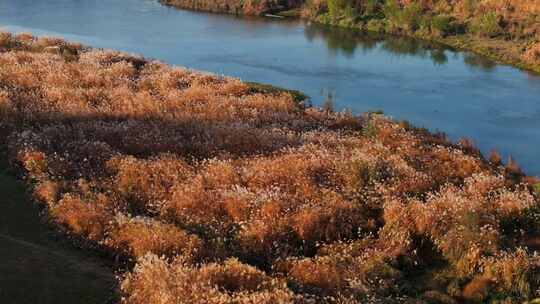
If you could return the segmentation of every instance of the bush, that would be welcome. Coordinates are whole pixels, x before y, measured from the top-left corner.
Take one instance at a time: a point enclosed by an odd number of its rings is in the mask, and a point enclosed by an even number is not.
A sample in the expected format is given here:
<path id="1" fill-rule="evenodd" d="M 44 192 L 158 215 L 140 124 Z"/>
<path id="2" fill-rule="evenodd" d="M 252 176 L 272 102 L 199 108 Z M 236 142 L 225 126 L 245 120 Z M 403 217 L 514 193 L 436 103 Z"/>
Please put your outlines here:
<path id="1" fill-rule="evenodd" d="M 472 24 L 469 26 L 472 32 L 478 35 L 489 37 L 494 37 L 500 35 L 503 31 L 503 30 L 499 23 L 500 17 L 494 12 L 489 12 L 473 19 Z"/>
<path id="2" fill-rule="evenodd" d="M 533 187 L 535 192 L 539 197 L 540 195 L 540 183 L 536 183 Z"/>
<path id="3" fill-rule="evenodd" d="M 440 36 L 444 36 L 452 32 L 452 18 L 448 16 L 435 16 L 431 21 L 431 28 L 433 33 Z"/>
<path id="4" fill-rule="evenodd" d="M 123 281 L 121 288 L 125 296 L 122 303 L 129 304 L 157 303 L 214 304 L 237 303 L 241 304 L 258 303 L 264 304 L 283 303 L 294 303 L 295 299 L 294 295 L 281 280 L 270 278 L 262 272 L 248 265 L 241 263 L 234 259 L 227 260 L 222 264 L 209 264 L 198 267 L 189 266 L 181 257 L 170 264 L 154 255 L 147 255 L 139 260 L 133 272 L 127 275 Z"/>
<path id="5" fill-rule="evenodd" d="M 370 20 L 369 20 L 366 26 L 367 30 L 374 32 L 384 32 L 385 26 L 385 21 L 380 19 L 372 19 Z"/>
<path id="6" fill-rule="evenodd" d="M 389 31 L 395 31 L 399 29 L 404 30 L 409 32 L 413 32 L 417 30 L 420 26 L 422 21 L 422 14 L 423 8 L 417 3 L 411 3 L 402 7 L 400 5 L 396 0 L 390 0 L 385 3 L 383 10 L 384 15 L 387 20 L 390 27 Z"/>
<path id="7" fill-rule="evenodd" d="M 388 20 L 389 24 L 391 27 L 395 28 L 399 27 L 400 24 L 401 8 L 396 0 L 389 0 L 387 1 L 386 1 L 383 7 L 383 12 L 386 20 Z"/>
<path id="8" fill-rule="evenodd" d="M 328 11 L 331 17 L 335 20 L 336 20 L 340 17 L 343 6 L 343 1 L 341 0 L 327 0 L 327 3 Z"/>
<path id="9" fill-rule="evenodd" d="M 349 19 L 354 19 L 356 15 L 355 10 L 354 3 L 349 0 L 327 0 L 327 4 L 328 12 L 333 21 L 336 22 L 342 18 Z"/>
<path id="10" fill-rule="evenodd" d="M 532 64 L 540 65 L 540 42 L 537 42 L 529 47 L 525 53 L 524 52 L 523 59 L 526 61 Z"/>
<path id="11" fill-rule="evenodd" d="M 173 257 L 179 255 L 192 259 L 201 256 L 202 248 L 202 242 L 197 236 L 189 234 L 183 230 L 173 225 L 162 223 L 151 219 L 139 218 L 130 218 L 125 216 L 117 215 L 115 221 L 114 228 L 110 229 L 107 239 L 105 243 L 117 251 L 127 256 L 135 259 L 140 258 L 150 253 L 165 257 Z"/>
<path id="12" fill-rule="evenodd" d="M 406 6 L 401 13 L 401 18 L 400 16 L 401 22 L 402 24 L 405 29 L 413 32 L 418 29 L 422 18 L 422 7 L 417 3 L 413 3 Z"/>
<path id="13" fill-rule="evenodd" d="M 378 15 L 384 3 L 384 0 L 366 0 L 364 6 L 364 15 L 371 16 Z"/>

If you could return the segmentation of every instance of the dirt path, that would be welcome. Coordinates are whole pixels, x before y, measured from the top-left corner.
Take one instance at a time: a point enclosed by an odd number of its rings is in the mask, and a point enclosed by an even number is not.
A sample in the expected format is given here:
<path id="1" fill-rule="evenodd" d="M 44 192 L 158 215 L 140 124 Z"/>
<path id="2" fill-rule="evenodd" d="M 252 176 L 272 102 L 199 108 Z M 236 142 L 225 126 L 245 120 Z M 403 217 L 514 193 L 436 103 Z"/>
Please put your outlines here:
<path id="1" fill-rule="evenodd" d="M 55 241 L 52 232 L 40 221 L 38 208 L 29 201 L 22 186 L 19 182 L 4 171 L 0 170 L 0 304 L 50 304 L 75 303 L 79 304 L 94 303 L 104 304 L 110 302 L 112 298 L 115 281 L 112 270 L 89 254 L 65 244 Z"/>

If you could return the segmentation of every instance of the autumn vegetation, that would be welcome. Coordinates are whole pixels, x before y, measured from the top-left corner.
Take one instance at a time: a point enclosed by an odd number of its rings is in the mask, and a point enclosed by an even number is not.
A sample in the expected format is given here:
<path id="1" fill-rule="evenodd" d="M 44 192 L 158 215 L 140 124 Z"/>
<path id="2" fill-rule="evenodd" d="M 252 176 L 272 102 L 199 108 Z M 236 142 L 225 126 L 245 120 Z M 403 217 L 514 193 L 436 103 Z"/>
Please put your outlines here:
<path id="1" fill-rule="evenodd" d="M 525 176 L 515 161 L 504 162 L 497 152 L 484 158 L 469 139 L 450 143 L 443 134 L 433 134 L 375 113 L 360 115 L 305 106 L 288 93 L 263 90 L 235 79 L 197 72 L 114 51 L 95 50 L 57 39 L 0 33 L 0 138 L 12 165 L 23 175 L 51 224 L 79 245 L 106 254 L 126 271 L 120 276 L 119 290 L 124 304 L 209 303 L 520 303 L 540 296 L 540 215 L 538 179 Z"/>
<path id="2" fill-rule="evenodd" d="M 299 9 L 302 5 L 304 1 L 302 0 L 241 0 L 243 1 L 235 0 L 158 0 L 163 4 L 188 9 L 219 13 L 226 13 L 240 15 L 260 15 L 270 13 L 280 12 L 293 9 Z"/>
<path id="3" fill-rule="evenodd" d="M 313 0 L 308 2 L 303 12 L 306 17 L 324 23 L 357 28 L 370 31 L 405 35 L 427 39 L 435 39 L 455 47 L 472 50 L 502 62 L 513 64 L 540 72 L 540 0 L 534 0 L 420 0 L 371 0 L 361 1 L 339 0 Z"/>

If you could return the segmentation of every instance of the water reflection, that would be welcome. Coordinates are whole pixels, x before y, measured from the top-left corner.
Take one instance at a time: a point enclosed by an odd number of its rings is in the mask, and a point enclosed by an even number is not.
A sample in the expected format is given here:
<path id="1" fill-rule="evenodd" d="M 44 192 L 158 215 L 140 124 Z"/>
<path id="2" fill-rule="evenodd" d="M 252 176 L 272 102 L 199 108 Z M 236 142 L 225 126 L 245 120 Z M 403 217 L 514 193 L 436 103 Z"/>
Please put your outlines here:
<path id="1" fill-rule="evenodd" d="M 378 51 L 381 49 L 397 56 L 412 56 L 431 60 L 434 65 L 443 65 L 447 64 L 449 60 L 449 56 L 454 56 L 458 54 L 454 49 L 439 43 L 405 37 L 384 35 L 375 33 L 357 31 L 336 27 L 332 27 L 315 24 L 307 24 L 304 31 L 304 35 L 308 41 L 312 42 L 318 39 L 323 40 L 328 48 L 334 56 L 342 55 L 348 58 L 354 58 L 358 52 L 366 53 Z M 497 64 L 491 60 L 473 53 L 464 53 L 463 58 L 463 62 L 469 67 L 487 72 L 491 72 L 496 68 Z"/>
<path id="2" fill-rule="evenodd" d="M 494 62 L 484 57 L 482 57 L 472 53 L 465 53 L 463 59 L 465 64 L 466 64 L 470 67 L 477 68 L 487 72 L 493 71 L 496 67 L 498 65 Z"/>

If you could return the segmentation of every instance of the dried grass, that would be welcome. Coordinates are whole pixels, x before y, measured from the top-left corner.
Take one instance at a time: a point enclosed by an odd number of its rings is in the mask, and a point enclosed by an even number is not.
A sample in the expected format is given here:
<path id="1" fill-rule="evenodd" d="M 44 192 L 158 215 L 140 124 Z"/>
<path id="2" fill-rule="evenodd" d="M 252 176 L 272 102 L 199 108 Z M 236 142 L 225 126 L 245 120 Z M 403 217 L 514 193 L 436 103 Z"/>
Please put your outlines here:
<path id="1" fill-rule="evenodd" d="M 533 195 L 530 178 L 525 178 L 513 161 L 505 168 L 496 154 L 486 162 L 468 140 L 455 145 L 436 135 L 375 115 L 356 116 L 300 106 L 288 93 L 257 93 L 239 80 L 172 67 L 119 52 L 91 50 L 58 40 L 2 33 L 0 37 L 0 114 L 11 163 L 20 169 L 34 186 L 35 197 L 44 203 L 50 220 L 63 231 L 101 249 L 137 262 L 122 280 L 123 303 L 397 303 L 422 295 L 444 299 L 506 296 L 518 302 L 539 294 L 538 257 L 528 246 L 537 236 L 526 225 L 538 210 L 538 198 Z M 68 53 L 50 52 L 44 49 L 59 46 L 77 51 Z"/>

